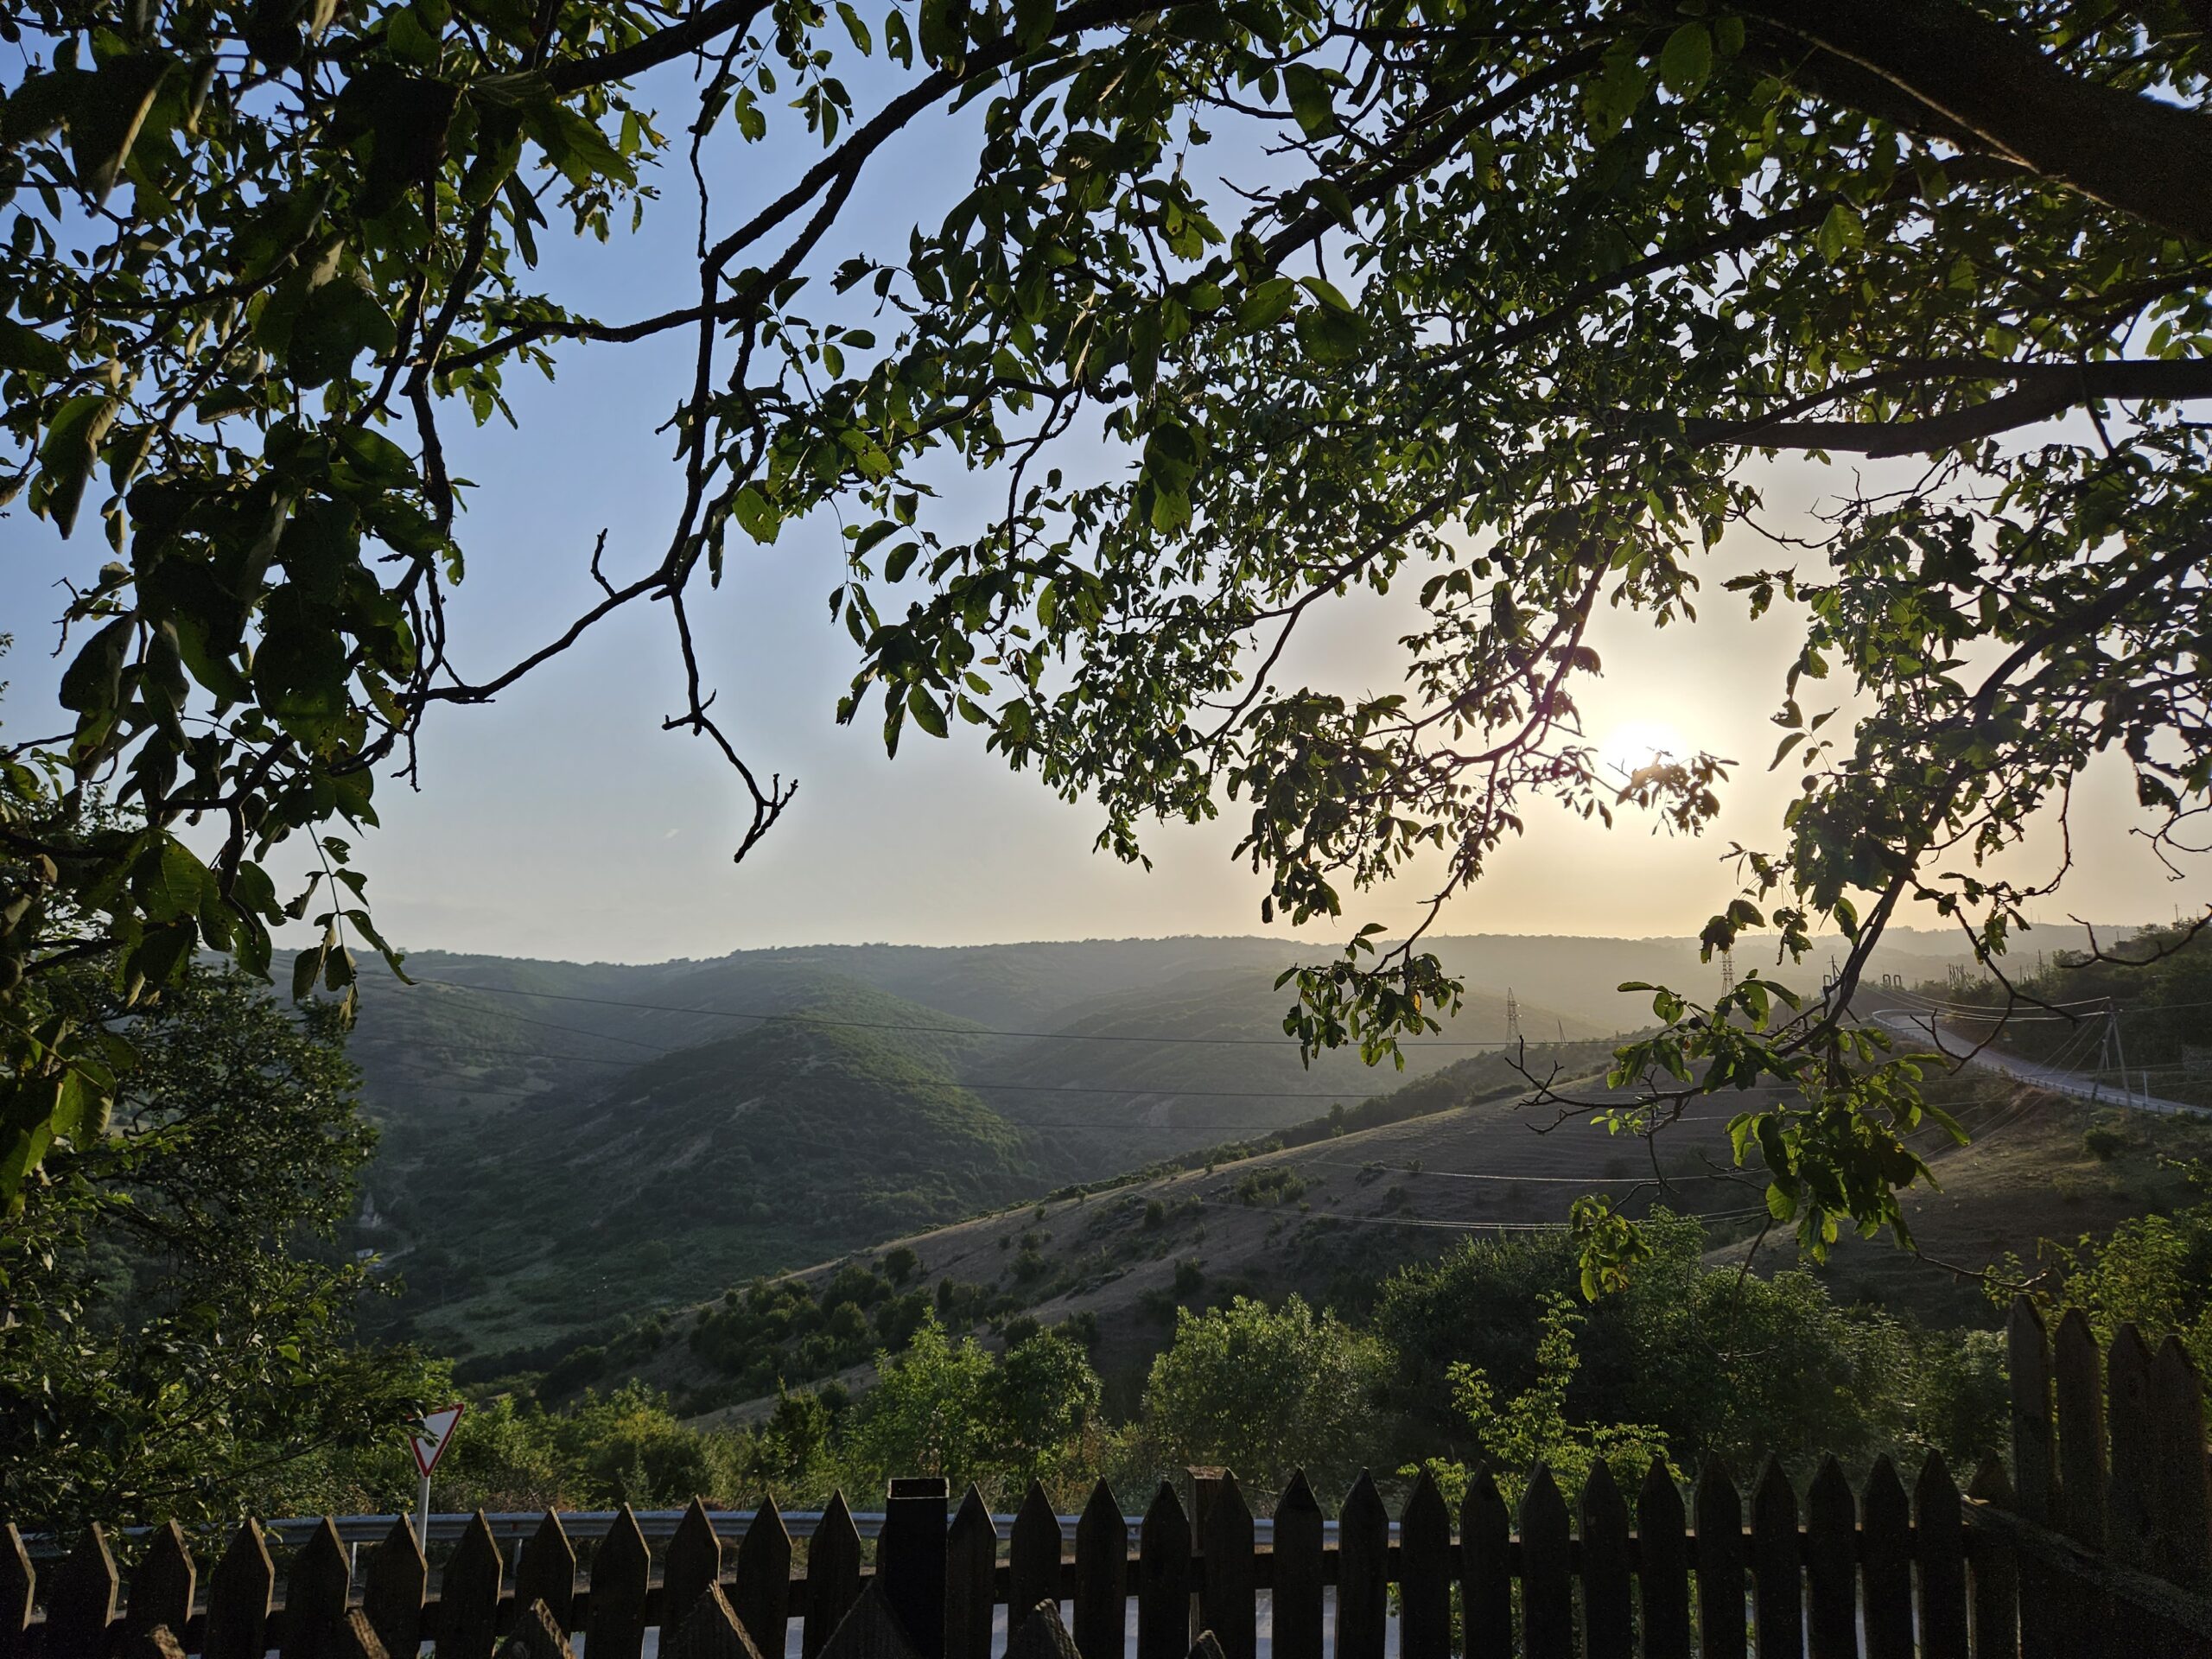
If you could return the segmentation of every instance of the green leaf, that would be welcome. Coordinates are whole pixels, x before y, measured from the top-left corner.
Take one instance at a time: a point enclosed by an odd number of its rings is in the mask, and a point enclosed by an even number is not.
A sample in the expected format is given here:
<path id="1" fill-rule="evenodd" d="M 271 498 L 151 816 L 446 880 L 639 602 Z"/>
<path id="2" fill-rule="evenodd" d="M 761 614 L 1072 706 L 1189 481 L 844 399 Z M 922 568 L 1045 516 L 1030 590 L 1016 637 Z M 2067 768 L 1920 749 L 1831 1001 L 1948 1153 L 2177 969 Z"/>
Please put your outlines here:
<path id="1" fill-rule="evenodd" d="M 1662 50 L 1659 60 L 1660 80 L 1668 89 L 1686 99 L 1693 96 L 1701 88 L 1710 74 L 1713 62 L 1713 41 L 1705 23 L 1694 21 L 1674 29 Z"/>
<path id="2" fill-rule="evenodd" d="M 86 484 L 96 464 L 99 445 L 117 416 L 118 401 L 103 393 L 85 393 L 67 400 L 55 413 L 39 450 L 43 510 L 65 537 L 72 532 Z"/>
<path id="3" fill-rule="evenodd" d="M 1241 332 L 1254 333 L 1273 326 L 1295 304 L 1297 284 L 1289 277 L 1277 276 L 1265 280 L 1252 289 L 1238 306 L 1236 321 Z"/>
<path id="4" fill-rule="evenodd" d="M 1301 61 L 1286 65 L 1282 71 L 1282 86 L 1293 115 L 1306 137 L 1322 137 L 1335 129 L 1332 84 L 1324 74 Z"/>
<path id="5" fill-rule="evenodd" d="M 132 619 L 124 618 L 108 623 L 86 641 L 61 677 L 59 701 L 64 708 L 85 715 L 103 715 L 114 709 L 121 698 L 121 677 L 137 625 Z"/>
<path id="6" fill-rule="evenodd" d="M 137 54 L 111 59 L 78 86 L 68 122 L 73 160 L 78 187 L 97 204 L 103 203 L 111 193 L 154 105 L 164 80 L 177 66 L 175 60 L 155 54 Z"/>
<path id="7" fill-rule="evenodd" d="M 1833 263 L 1847 251 L 1864 245 L 1864 226 L 1859 215 L 1847 204 L 1840 200 L 1834 204 L 1815 232 L 1815 246 L 1824 258 Z"/>
<path id="8" fill-rule="evenodd" d="M 1015 45 L 1022 51 L 1034 50 L 1049 38 L 1056 16 L 1056 0 L 1014 0 Z"/>
<path id="9" fill-rule="evenodd" d="M 756 543 L 769 544 L 776 540 L 781 524 L 781 516 L 756 485 L 747 484 L 740 489 L 732 502 L 732 511 L 741 529 Z"/>
<path id="10" fill-rule="evenodd" d="M 48 375 L 66 374 L 70 362 L 67 353 L 59 344 L 26 325 L 11 318 L 0 317 L 0 368 L 26 371 Z"/>
<path id="11" fill-rule="evenodd" d="M 949 735 L 949 723 L 945 712 L 922 685 L 915 684 L 910 688 L 906 703 L 917 725 L 931 735 L 942 739 Z"/>

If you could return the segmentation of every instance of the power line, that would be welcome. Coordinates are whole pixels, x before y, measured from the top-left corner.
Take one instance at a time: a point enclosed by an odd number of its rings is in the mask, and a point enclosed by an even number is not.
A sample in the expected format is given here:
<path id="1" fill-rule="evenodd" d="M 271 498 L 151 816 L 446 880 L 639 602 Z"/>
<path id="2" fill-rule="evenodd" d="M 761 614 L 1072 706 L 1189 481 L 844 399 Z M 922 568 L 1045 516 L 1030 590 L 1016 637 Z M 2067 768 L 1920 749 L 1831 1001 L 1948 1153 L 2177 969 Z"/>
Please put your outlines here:
<path id="1" fill-rule="evenodd" d="M 1289 1038 L 1208 1037 L 1027 1030 L 906 1022 L 861 1020 L 785 1012 L 768 1013 L 648 1003 L 426 978 L 416 982 L 490 995 L 539 999 L 643 1011 L 763 1021 L 782 1021 L 850 1028 L 1067 1041 L 1112 1042 L 1190 1046 L 1254 1046 L 1281 1048 Z M 1403 1046 L 1502 1049 L 1513 1046 L 1511 1039 L 1407 1039 Z M 1599 1043 L 1605 1039 L 1583 1039 Z"/>

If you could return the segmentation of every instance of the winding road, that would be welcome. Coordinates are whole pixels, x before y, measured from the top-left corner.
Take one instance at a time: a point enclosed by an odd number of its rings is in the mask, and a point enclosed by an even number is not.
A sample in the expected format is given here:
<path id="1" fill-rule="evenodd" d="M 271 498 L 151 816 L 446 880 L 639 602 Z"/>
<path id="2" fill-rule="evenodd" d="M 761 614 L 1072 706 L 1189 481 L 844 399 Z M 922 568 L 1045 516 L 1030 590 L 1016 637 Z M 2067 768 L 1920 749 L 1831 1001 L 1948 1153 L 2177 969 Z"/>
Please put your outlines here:
<path id="1" fill-rule="evenodd" d="M 2114 1084 L 2018 1058 L 1988 1046 L 1976 1049 L 1971 1040 L 1942 1029 L 1935 1015 L 1892 1007 L 1872 1014 L 1870 1020 L 1893 1033 L 1916 1042 L 1927 1043 L 1940 1052 L 1967 1065 L 2003 1075 L 2024 1084 L 2082 1099 L 2162 1116 L 2212 1117 L 2212 1109 L 2118 1088 Z"/>

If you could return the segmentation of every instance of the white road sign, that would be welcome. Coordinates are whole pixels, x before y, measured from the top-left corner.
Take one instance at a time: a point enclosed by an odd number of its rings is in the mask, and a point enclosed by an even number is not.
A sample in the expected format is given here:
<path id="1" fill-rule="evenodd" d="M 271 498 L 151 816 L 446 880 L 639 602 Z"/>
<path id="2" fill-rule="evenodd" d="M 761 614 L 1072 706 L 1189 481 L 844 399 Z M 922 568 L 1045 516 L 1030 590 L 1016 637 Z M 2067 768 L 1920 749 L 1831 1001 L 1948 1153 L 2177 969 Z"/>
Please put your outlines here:
<path id="1" fill-rule="evenodd" d="M 426 1482 L 451 1440 L 454 1430 L 466 1408 L 462 1404 L 455 1404 L 429 1414 L 423 1420 L 421 1432 L 413 1437 L 413 1449 L 419 1470 Z"/>

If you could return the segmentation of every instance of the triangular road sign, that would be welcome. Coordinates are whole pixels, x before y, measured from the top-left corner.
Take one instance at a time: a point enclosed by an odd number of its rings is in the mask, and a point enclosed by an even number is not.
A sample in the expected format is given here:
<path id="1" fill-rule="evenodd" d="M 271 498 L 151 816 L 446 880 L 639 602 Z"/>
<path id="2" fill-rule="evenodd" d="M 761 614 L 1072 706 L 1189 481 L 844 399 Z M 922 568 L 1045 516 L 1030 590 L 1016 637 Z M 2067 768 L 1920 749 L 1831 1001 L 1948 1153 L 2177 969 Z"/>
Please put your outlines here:
<path id="1" fill-rule="evenodd" d="M 465 1409 L 464 1405 L 457 1403 L 426 1415 L 422 1423 L 421 1432 L 412 1438 L 414 1454 L 421 1473 L 427 1479 L 450 1442 L 454 1430 Z"/>

